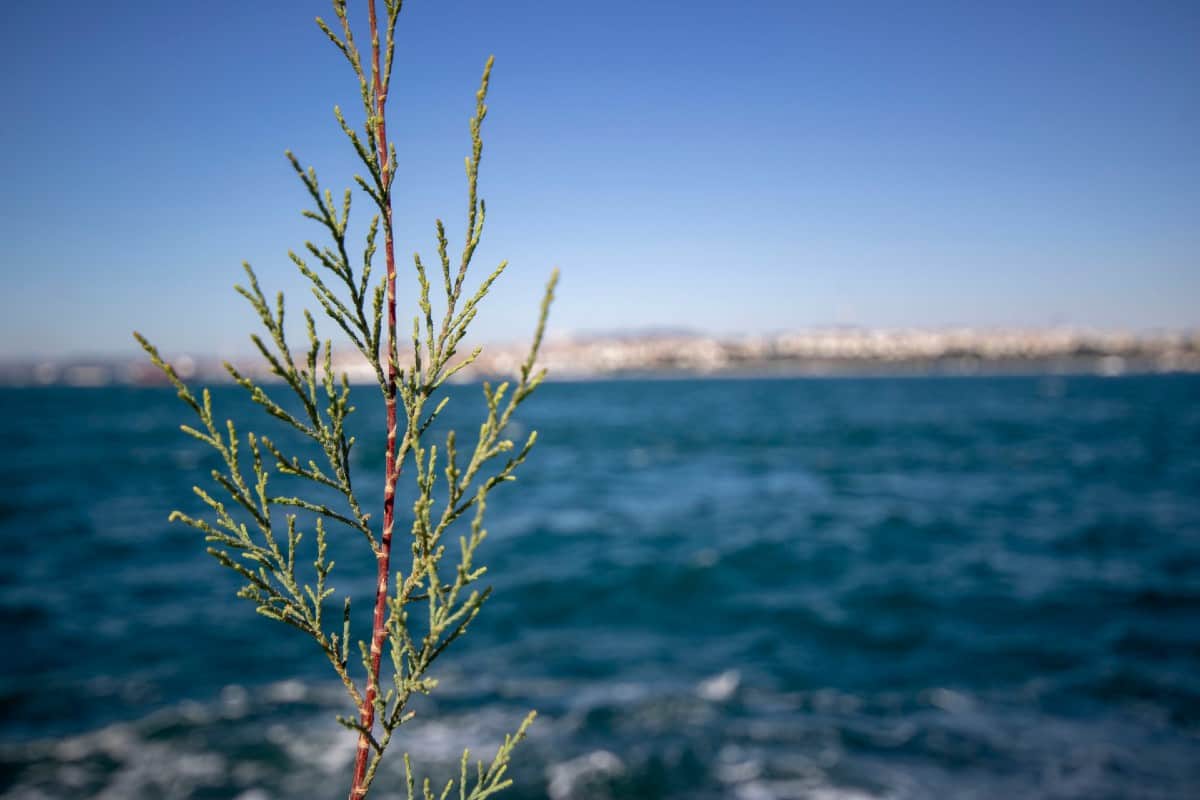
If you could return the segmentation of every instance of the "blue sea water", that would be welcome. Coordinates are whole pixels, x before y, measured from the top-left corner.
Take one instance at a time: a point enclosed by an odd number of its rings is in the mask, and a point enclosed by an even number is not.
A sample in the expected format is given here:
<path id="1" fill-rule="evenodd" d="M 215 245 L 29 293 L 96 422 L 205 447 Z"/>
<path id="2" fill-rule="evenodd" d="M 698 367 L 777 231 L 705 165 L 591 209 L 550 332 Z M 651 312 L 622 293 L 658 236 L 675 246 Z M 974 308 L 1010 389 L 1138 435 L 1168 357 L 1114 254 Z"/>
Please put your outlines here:
<path id="1" fill-rule="evenodd" d="M 423 772 L 445 776 L 464 745 L 486 753 L 532 707 L 542 713 L 515 760 L 513 798 L 697 798 L 855 800 L 878 798 L 1179 798 L 1200 797 L 1200 376 L 596 382 L 546 385 L 521 413 L 517 428 L 540 431 L 539 445 L 516 484 L 499 489 L 489 507 L 489 537 L 480 553 L 496 593 L 477 622 L 437 666 L 440 686 L 399 741 Z M 177 432 L 187 412 L 169 390 L 109 388 L 0 390 L 0 796 L 8 798 L 232 798 L 262 800 L 344 796 L 354 742 L 332 717 L 348 711 L 321 655 L 301 634 L 256 615 L 192 529 L 166 522 L 170 509 L 202 510 L 189 489 L 215 465 L 203 445 Z M 381 484 L 380 412 L 373 389 L 359 389 L 357 462 L 364 495 Z M 366 599 L 374 566 L 353 534 L 338 532 L 333 586 Z M 447 415 L 465 434 L 479 409 L 478 387 L 457 387 Z M 258 420 L 238 389 L 221 388 L 213 395 L 218 414 Z M 404 796 L 398 772 L 388 768 L 375 785 L 380 799 Z M 284 437 L 269 420 L 250 428 Z"/>

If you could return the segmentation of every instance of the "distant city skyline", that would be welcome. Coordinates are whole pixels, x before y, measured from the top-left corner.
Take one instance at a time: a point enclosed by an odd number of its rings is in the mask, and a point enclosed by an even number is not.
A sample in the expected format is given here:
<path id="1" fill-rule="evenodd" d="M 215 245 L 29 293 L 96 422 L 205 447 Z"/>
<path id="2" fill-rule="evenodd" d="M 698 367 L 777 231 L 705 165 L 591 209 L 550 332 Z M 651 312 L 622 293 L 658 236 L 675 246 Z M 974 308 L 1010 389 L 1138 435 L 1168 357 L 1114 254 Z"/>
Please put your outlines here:
<path id="1" fill-rule="evenodd" d="M 1200 326 L 1200 3 L 788 3 L 486 4 L 408 0 L 400 24 L 391 130 L 401 158 L 396 192 L 402 298 L 412 298 L 411 251 L 434 255 L 433 219 L 442 216 L 454 241 L 462 237 L 467 120 L 484 59 L 496 55 L 481 181 L 490 216 L 475 268 L 484 273 L 504 257 L 512 263 L 473 332 L 479 342 L 521 339 L 553 265 L 564 271 L 551 329 L 559 333 L 654 328 L 749 334 L 837 325 L 893 328 L 1070 326 L 1141 330 Z M 11 8 L 0 82 L 11 108 L 0 142 L 5 185 L 0 194 L 0 358 L 134 353 L 130 330 L 144 330 L 167 352 L 246 354 L 254 317 L 231 289 L 248 259 L 268 291 L 285 290 L 293 309 L 314 303 L 285 253 L 321 232 L 298 214 L 308 200 L 281 153 L 290 148 L 336 190 L 349 184 L 356 166 L 330 112 L 358 101 L 353 77 L 311 20 L 331 13 L 325 0 L 184 4 L 124 0 L 115 3 L 43 2 Z"/>

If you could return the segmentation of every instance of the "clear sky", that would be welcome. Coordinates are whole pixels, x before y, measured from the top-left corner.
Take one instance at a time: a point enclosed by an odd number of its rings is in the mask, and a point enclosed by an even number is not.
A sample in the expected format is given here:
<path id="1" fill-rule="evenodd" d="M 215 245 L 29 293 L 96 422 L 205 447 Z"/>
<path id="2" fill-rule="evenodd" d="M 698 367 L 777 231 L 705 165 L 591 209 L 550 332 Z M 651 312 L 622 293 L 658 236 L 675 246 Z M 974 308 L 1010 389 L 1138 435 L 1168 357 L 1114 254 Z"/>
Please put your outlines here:
<path id="1" fill-rule="evenodd" d="M 1200 2 L 1101 2 L 620 2 L 409 0 L 402 16 L 390 127 L 402 160 L 396 190 L 402 267 L 414 249 L 433 256 L 433 219 L 441 215 L 460 240 L 465 206 L 462 167 L 474 90 L 486 55 L 496 55 L 481 188 L 491 214 L 478 269 L 507 257 L 513 265 L 477 325 L 481 340 L 525 336 L 545 276 L 555 264 L 565 273 L 552 323 L 559 332 L 665 327 L 724 332 L 759 332 L 824 324 L 1155 327 L 1200 326 Z M 310 299 L 285 254 L 320 232 L 298 215 L 306 200 L 281 153 L 290 147 L 335 190 L 348 185 L 355 165 L 330 111 L 358 102 L 353 76 L 311 21 L 330 12 L 323 0 L 38 2 L 6 8 L 0 86 L 7 109 L 0 131 L 1 356 L 133 352 L 129 331 L 136 326 L 169 350 L 244 353 L 251 318 L 230 289 L 247 258 L 270 290 L 284 288 L 295 303 Z"/>

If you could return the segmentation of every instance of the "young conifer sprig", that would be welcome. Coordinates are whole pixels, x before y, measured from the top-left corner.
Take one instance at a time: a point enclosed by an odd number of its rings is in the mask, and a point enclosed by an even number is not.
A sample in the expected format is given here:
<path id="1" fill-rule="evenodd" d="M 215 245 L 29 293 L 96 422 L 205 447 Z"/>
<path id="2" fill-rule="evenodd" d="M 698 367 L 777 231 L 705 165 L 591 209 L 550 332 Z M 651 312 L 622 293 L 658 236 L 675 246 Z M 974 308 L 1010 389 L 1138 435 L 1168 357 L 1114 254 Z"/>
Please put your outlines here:
<path id="1" fill-rule="evenodd" d="M 333 114 L 367 171 L 353 180 L 376 206 L 358 259 L 348 238 L 353 192 L 347 189 L 339 202 L 291 152 L 286 155 L 315 207 L 302 212 L 326 232 L 331 244 L 304 243 L 304 255 L 288 252 L 324 313 L 373 367 L 387 415 L 382 521 L 374 522 L 352 481 L 349 380 L 333 370 L 333 341 L 318 338 L 316 319 L 304 310 L 307 348 L 294 354 L 285 331 L 285 306 L 282 294 L 269 301 L 248 263 L 246 285 L 235 287 L 257 313 L 264 333 L 250 336 L 275 382 L 269 388 L 226 362 L 229 375 L 269 417 L 301 434 L 307 451 L 294 453 L 260 433 L 239 434 L 232 420 L 219 424 L 207 388 L 197 396 L 142 334 L 134 335 L 200 422 L 182 429 L 214 449 L 224 466 L 210 473 L 215 489 L 194 488 L 209 512 L 201 517 L 173 511 L 171 518 L 203 532 L 213 559 L 245 581 L 238 595 L 252 602 L 258 613 L 302 631 L 313 639 L 345 687 L 355 713 L 336 718 L 359 738 L 349 798 L 366 797 L 395 732 L 412 717 L 410 698 L 435 690 L 434 663 L 478 616 L 492 590 L 479 584 L 487 570 L 475 561 L 487 533 L 483 523 L 489 492 L 515 476 L 537 439 L 532 432 L 519 447 L 505 434 L 513 415 L 546 376 L 535 367 L 558 274 L 552 273 L 540 309 L 531 347 L 514 384 L 483 385 L 486 412 L 471 446 L 460 452 L 458 435 L 449 430 L 441 450 L 425 436 L 450 398 L 438 395 L 448 380 L 479 357 L 479 347 L 462 357 L 458 352 L 482 301 L 507 264 L 502 262 L 469 291 L 469 269 L 483 233 L 486 208 L 477 191 L 492 58 L 485 65 L 470 126 L 471 146 L 466 165 L 468 203 L 464 246 L 453 267 L 446 228 L 439 218 L 434 228 L 444 311 L 435 315 L 430 278 L 419 254 L 414 253 L 416 304 L 409 359 L 402 359 L 396 320 L 396 275 L 391 195 L 396 163 L 395 147 L 387 139 L 385 114 L 401 0 L 386 0 L 382 42 L 373 0 L 367 2 L 371 41 L 365 54 L 356 46 L 345 0 L 333 0 L 336 29 L 318 18 L 317 24 L 348 61 L 358 81 L 365 118 L 361 131 L 349 124 L 339 107 Z M 351 665 L 351 598 L 342 598 L 341 617 L 330 631 L 323 606 L 337 592 L 329 582 L 334 563 L 327 553 L 346 529 L 363 537 L 378 568 L 371 637 L 358 640 L 359 663 Z M 469 780 L 469 753 L 463 752 L 459 774 L 435 794 L 428 779 L 418 782 L 407 753 L 403 760 L 409 798 L 448 798 L 457 784 L 459 800 L 481 800 L 506 787 L 510 755 L 532 721 L 533 713 L 498 748 L 490 764 L 479 761 Z M 405 464 L 410 464 L 415 485 L 408 572 L 390 567 L 396 486 Z M 372 266 L 381 234 L 387 272 L 372 284 Z M 448 567 L 446 538 L 458 523 L 464 527 Z M 276 476 L 313 491 L 281 493 L 273 489 Z M 384 651 L 392 674 L 385 691 L 381 675 Z M 300 546 L 309 531 L 315 543 Z"/>

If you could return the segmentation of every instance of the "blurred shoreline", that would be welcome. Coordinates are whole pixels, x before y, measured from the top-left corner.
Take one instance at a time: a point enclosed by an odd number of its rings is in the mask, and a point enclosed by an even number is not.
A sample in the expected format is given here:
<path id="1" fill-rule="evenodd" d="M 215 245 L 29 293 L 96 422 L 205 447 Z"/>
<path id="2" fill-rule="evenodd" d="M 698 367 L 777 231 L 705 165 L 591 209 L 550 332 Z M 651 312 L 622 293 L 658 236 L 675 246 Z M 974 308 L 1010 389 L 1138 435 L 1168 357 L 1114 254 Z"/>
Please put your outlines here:
<path id="1" fill-rule="evenodd" d="M 754 377 L 1057 374 L 1100 374 L 1200 372 L 1200 330 L 1141 332 L 1058 329 L 1037 330 L 821 328 L 767 335 L 721 337 L 683 332 L 662 332 L 567 336 L 550 339 L 544 344 L 538 365 L 548 368 L 551 380 L 568 381 L 620 378 Z M 0 386 L 61 386 L 159 385 L 165 382 L 157 369 L 141 356 L 12 360 L 0 363 Z M 458 383 L 516 375 L 528 348 L 525 343 L 486 344 L 475 362 L 455 376 Z M 229 383 L 229 376 L 218 357 L 181 353 L 166 354 L 184 378 Z M 342 349 L 334 353 L 335 370 L 348 376 L 351 383 L 372 383 L 374 370 L 353 350 Z M 273 380 L 260 357 L 230 359 L 243 373 L 260 380 Z"/>

